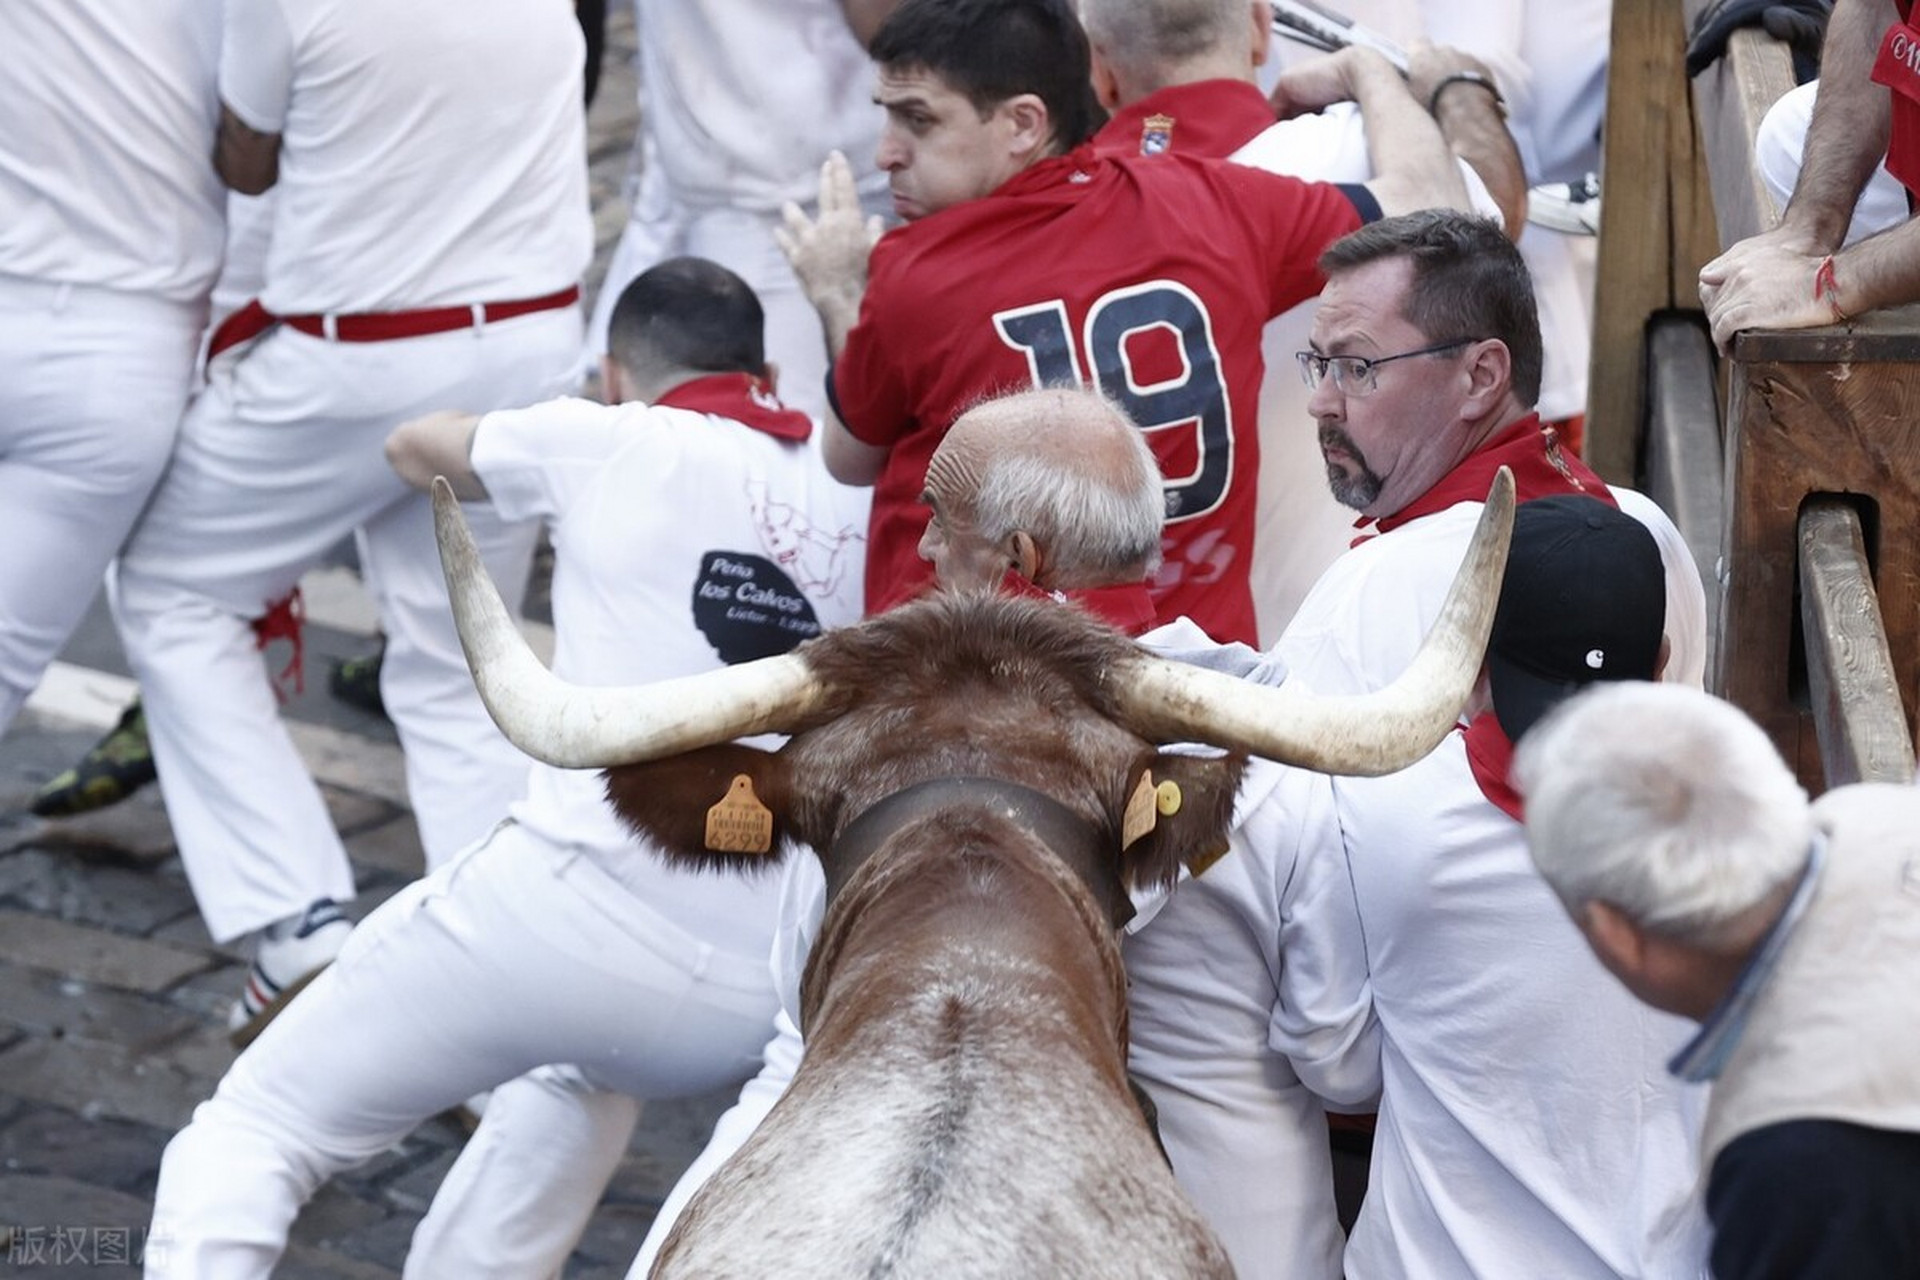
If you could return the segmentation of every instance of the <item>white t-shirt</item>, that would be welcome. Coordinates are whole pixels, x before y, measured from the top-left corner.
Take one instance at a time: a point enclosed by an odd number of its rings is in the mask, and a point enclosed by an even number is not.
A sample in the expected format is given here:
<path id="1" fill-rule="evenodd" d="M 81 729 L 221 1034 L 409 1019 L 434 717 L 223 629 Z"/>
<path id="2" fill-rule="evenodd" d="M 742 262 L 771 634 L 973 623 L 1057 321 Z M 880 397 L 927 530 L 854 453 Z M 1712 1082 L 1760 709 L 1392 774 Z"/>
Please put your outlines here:
<path id="1" fill-rule="evenodd" d="M 822 0 L 637 0 L 642 118 L 657 145 L 647 153 L 659 165 L 673 201 L 695 207 L 725 207 L 772 215 L 788 200 L 809 205 L 818 195 L 819 165 L 833 148 L 844 152 L 863 187 L 884 190 L 887 181 L 873 163 L 884 113 L 873 101 L 874 66 L 850 30 L 841 4 Z"/>
<path id="2" fill-rule="evenodd" d="M 8 0 L 0 6 L 0 98 L 7 122 L 0 129 L 0 274 L 117 289 L 191 305 L 203 302 L 218 269 L 222 245 L 224 190 L 210 162 L 218 116 L 215 78 L 220 46 L 220 0 Z"/>
<path id="3" fill-rule="evenodd" d="M 1704 1275 L 1708 1231 L 1696 1187 L 1697 1148 L 1706 1090 L 1678 1083 L 1664 1065 L 1689 1036 L 1692 1024 L 1643 1006 L 1601 967 L 1530 860 L 1523 826 L 1482 797 L 1468 764 L 1463 735 L 1456 731 L 1423 761 L 1389 777 L 1333 779 L 1340 840 L 1308 857 L 1325 857 L 1350 872 L 1360 928 L 1333 935 L 1368 972 L 1380 1032 L 1382 1093 L 1368 1191 L 1344 1258 L 1350 1280 L 1419 1276 L 1472 1276 L 1487 1280 L 1611 1280 L 1615 1275 L 1674 1280 Z"/>
<path id="4" fill-rule="evenodd" d="M 1483 503 L 1464 502 L 1366 540 L 1336 561 L 1317 584 L 1273 650 L 1292 674 L 1318 693 L 1333 695 L 1365 693 L 1383 688 L 1403 673 L 1439 614 L 1444 597 L 1462 563 Z M 1703 684 L 1706 642 L 1705 595 L 1699 571 L 1671 519 L 1651 500 L 1634 491 L 1617 487 L 1609 489 L 1622 511 L 1645 524 L 1659 545 L 1666 571 L 1667 613 L 1665 629 L 1671 648 L 1664 679 L 1698 688 Z"/>
<path id="5" fill-rule="evenodd" d="M 592 253 L 581 85 L 584 42 L 568 0 L 410 0 L 402 5 L 360 0 L 251 0 L 228 4 L 219 82 L 222 99 L 249 128 L 282 136 L 263 303 L 277 314 L 397 310 L 534 298 L 576 284 Z"/>
<path id="6" fill-rule="evenodd" d="M 581 684 L 628 685 L 687 675 L 788 649 L 817 631 L 855 622 L 861 617 L 867 495 L 828 478 L 815 448 L 780 440 L 725 418 L 679 409 L 560 400 L 482 418 L 471 448 L 472 463 L 504 519 L 546 519 L 557 554 L 552 591 L 556 675 Z M 525 797 L 509 810 L 514 820 L 558 847 L 583 850 L 641 899 L 674 920 L 702 920 L 701 936 L 758 960 L 767 954 L 778 879 L 678 870 L 640 846 L 604 800 L 601 774 L 533 765 Z"/>

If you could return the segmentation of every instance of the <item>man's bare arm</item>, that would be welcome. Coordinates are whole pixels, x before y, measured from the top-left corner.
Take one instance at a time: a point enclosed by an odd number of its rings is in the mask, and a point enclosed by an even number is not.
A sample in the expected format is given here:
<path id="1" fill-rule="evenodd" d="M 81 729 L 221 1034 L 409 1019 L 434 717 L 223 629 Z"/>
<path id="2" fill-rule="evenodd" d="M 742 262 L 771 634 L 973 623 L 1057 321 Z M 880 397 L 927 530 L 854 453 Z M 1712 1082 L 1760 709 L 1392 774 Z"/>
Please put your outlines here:
<path id="1" fill-rule="evenodd" d="M 471 464 L 470 453 L 479 415 L 455 411 L 441 411 L 403 422 L 389 435 L 384 450 L 390 466 L 408 485 L 423 491 L 430 489 L 434 476 L 445 476 L 457 497 L 467 501 L 484 500 L 489 494 Z"/>
<path id="2" fill-rule="evenodd" d="M 1755 328 L 1799 328 L 1830 324 L 1872 308 L 1920 300 L 1920 267 L 1911 258 L 1920 247 L 1920 231 L 1912 220 L 1839 252 L 1861 190 L 1885 152 L 1890 132 L 1891 102 L 1888 90 L 1869 79 L 1881 36 L 1898 15 L 1891 0 L 1842 0 L 1835 6 L 1823 50 L 1823 73 L 1794 194 L 1779 226 L 1733 245 L 1701 269 L 1698 284 L 1716 347 L 1725 355 L 1737 331 Z M 1834 255 L 1830 272 L 1823 274 L 1828 254 Z"/>
<path id="3" fill-rule="evenodd" d="M 822 164 L 817 221 L 791 201 L 783 209 L 783 225 L 773 233 L 821 320 L 831 361 L 837 361 L 844 351 L 848 335 L 857 322 L 866 287 L 868 259 L 883 230 L 879 219 L 864 217 L 850 164 L 837 150 Z M 867 486 L 875 482 L 888 451 L 856 440 L 830 407 L 824 415 L 823 457 L 831 475 L 844 484 Z"/>
<path id="4" fill-rule="evenodd" d="M 841 6 L 849 27 L 860 44 L 864 48 L 870 44 L 875 33 L 897 5 L 899 0 L 842 0 Z"/>
<path id="5" fill-rule="evenodd" d="M 1492 72 L 1482 63 L 1459 50 L 1422 43 L 1410 53 L 1408 87 L 1414 100 L 1428 105 L 1447 143 L 1477 174 L 1498 207 L 1509 239 L 1518 240 L 1525 226 L 1528 184 L 1518 147 L 1509 129 Z"/>
<path id="6" fill-rule="evenodd" d="M 224 183 L 232 189 L 246 195 L 261 195 L 277 182 L 281 134 L 263 133 L 248 126 L 222 102 L 213 160 L 216 171 Z"/>
<path id="7" fill-rule="evenodd" d="M 1375 177 L 1366 184 L 1386 214 L 1391 215 L 1432 207 L 1469 208 L 1468 195 L 1454 156 L 1424 105 L 1415 101 L 1397 70 L 1379 52 L 1353 45 L 1325 57 L 1303 62 L 1282 74 L 1271 96 L 1278 115 L 1287 117 L 1349 99 L 1360 105 Z"/>
<path id="8" fill-rule="evenodd" d="M 1794 193 L 1781 222 L 1807 238 L 1808 246 L 1828 253 L 1841 244 L 1860 193 L 1888 148 L 1891 116 L 1891 91 L 1869 79 L 1883 33 L 1899 18 L 1893 0 L 1837 0 L 1822 48 L 1822 75 L 1803 151 L 1803 162 Z"/>
<path id="9" fill-rule="evenodd" d="M 822 456 L 831 475 L 840 483 L 860 487 L 871 486 L 877 478 L 889 452 L 888 448 L 869 445 L 856 439 L 829 408 L 824 416 L 822 444 Z"/>

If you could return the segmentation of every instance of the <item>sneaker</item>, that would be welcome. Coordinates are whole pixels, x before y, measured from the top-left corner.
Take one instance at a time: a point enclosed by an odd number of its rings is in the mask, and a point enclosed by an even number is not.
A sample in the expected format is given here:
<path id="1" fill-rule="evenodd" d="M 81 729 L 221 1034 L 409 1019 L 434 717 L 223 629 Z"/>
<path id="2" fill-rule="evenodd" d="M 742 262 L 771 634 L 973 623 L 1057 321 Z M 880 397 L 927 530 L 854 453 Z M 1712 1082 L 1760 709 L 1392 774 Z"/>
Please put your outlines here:
<path id="1" fill-rule="evenodd" d="M 236 1049 L 245 1049 L 280 1011 L 338 955 L 353 925 L 331 898 L 316 899 L 304 912 L 266 927 L 258 937 L 254 959 L 240 997 L 229 1015 L 230 1039 Z"/>
<path id="2" fill-rule="evenodd" d="M 148 738 L 142 704 L 136 700 L 122 715 L 113 729 L 88 750 L 76 766 L 65 770 L 43 785 L 31 800 L 31 813 L 41 817 L 73 816 L 121 802 L 157 778 Z"/>
<path id="3" fill-rule="evenodd" d="M 330 673 L 328 687 L 332 697 L 353 707 L 384 718 L 386 713 L 380 689 L 380 677 L 385 645 L 382 639 L 381 646 L 368 656 L 335 660 Z"/>
<path id="4" fill-rule="evenodd" d="M 1553 230 L 1572 235 L 1597 235 L 1601 209 L 1601 185 L 1598 175 L 1588 174 L 1579 181 L 1547 184 L 1534 187 L 1529 191 L 1528 220 Z"/>

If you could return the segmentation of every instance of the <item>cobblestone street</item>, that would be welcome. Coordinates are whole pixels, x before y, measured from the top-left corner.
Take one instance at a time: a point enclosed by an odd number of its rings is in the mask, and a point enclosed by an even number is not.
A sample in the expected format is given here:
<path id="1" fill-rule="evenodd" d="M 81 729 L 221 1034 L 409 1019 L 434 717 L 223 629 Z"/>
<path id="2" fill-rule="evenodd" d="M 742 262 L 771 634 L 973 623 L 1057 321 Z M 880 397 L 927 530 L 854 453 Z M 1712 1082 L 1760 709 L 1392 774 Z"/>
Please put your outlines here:
<path id="1" fill-rule="evenodd" d="M 199 921 L 155 787 L 98 814 L 51 822 L 28 815 L 33 789 L 76 760 L 116 718 L 133 690 L 103 610 L 99 605 L 0 748 L 0 1274 L 37 1277 L 131 1272 L 141 1254 L 161 1150 L 232 1061 L 224 1019 L 246 972 L 239 950 L 214 946 Z M 350 910 L 361 917 L 420 872 L 421 857 L 390 725 L 330 701 L 325 691 L 328 660 L 371 650 L 372 620 L 345 570 L 335 568 L 310 577 L 306 691 L 287 710 L 352 856 L 361 894 Z M 320 1192 L 300 1219 L 279 1275 L 291 1279 L 397 1276 L 413 1230 L 465 1135 L 443 1117 Z M 651 1107 L 567 1273 L 579 1277 L 621 1277 L 663 1196 L 729 1098 L 719 1096 Z M 595 286 L 626 218 L 623 189 L 636 117 L 631 10 L 616 5 L 610 14 L 605 71 L 590 121 L 595 218 L 600 250 L 588 285 Z"/>

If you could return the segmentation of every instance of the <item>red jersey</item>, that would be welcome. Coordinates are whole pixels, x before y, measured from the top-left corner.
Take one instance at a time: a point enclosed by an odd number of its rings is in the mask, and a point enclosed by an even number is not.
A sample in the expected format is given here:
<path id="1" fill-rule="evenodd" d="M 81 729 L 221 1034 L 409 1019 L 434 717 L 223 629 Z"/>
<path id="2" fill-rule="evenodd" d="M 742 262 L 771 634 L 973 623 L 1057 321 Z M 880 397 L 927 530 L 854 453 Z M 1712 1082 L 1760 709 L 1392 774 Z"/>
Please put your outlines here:
<path id="1" fill-rule="evenodd" d="M 1873 81 L 1889 88 L 1891 95 L 1891 119 L 1889 143 L 1885 159 L 1886 169 L 1907 188 L 1910 200 L 1920 192 L 1920 30 L 1912 26 L 1912 0 L 1904 0 L 1896 6 L 1900 19 L 1885 31 L 1871 75 Z"/>
<path id="2" fill-rule="evenodd" d="M 1161 571 L 1150 586 L 1159 619 L 1188 616 L 1217 640 L 1257 642 L 1248 571 L 1253 543 L 1258 462 L 1257 395 L 1264 372 L 1260 337 L 1266 320 L 1320 291 L 1317 255 L 1376 208 L 1364 189 L 1305 182 L 1223 162 L 1179 156 L 1101 157 L 1088 146 L 1036 164 L 985 196 L 888 232 L 874 251 L 860 317 L 829 380 L 834 407 L 855 439 L 888 450 L 874 488 L 866 579 L 868 610 L 879 611 L 921 592 L 932 575 L 915 550 L 927 517 L 919 501 L 928 459 L 955 417 L 983 397 L 1033 386 L 1095 383 L 1142 425 L 1164 476 L 1168 519 Z"/>
<path id="3" fill-rule="evenodd" d="M 1276 122 L 1272 106 L 1253 83 L 1228 79 L 1210 79 L 1161 89 L 1114 114 L 1090 141 L 1097 154 L 1116 156 L 1150 156 L 1173 152 L 1187 156 L 1227 158 Z"/>

